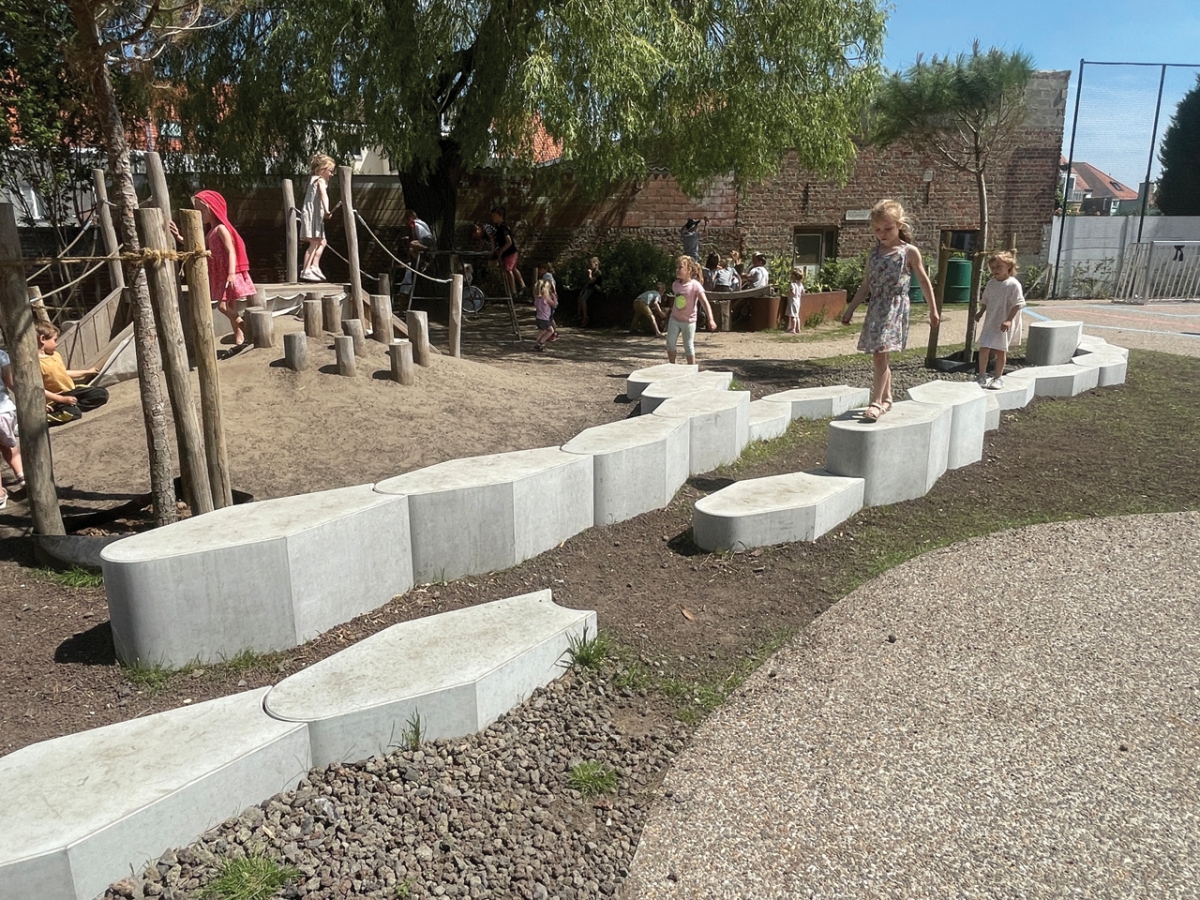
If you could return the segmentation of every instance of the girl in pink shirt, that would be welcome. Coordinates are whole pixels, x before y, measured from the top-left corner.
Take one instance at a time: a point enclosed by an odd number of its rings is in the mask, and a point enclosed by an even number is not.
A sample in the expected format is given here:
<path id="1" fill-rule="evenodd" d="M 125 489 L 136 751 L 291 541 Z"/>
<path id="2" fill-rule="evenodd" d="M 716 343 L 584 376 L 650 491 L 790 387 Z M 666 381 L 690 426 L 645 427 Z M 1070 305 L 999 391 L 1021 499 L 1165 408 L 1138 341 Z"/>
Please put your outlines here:
<path id="1" fill-rule="evenodd" d="M 675 364 L 677 353 L 676 349 L 679 337 L 683 336 L 685 357 L 688 364 L 695 364 L 694 338 L 696 329 L 698 304 L 702 304 L 705 310 L 707 326 L 710 331 L 715 331 L 715 323 L 712 310 L 701 282 L 702 269 L 698 261 L 687 255 L 678 258 L 676 281 L 672 284 L 671 308 L 667 323 L 666 342 L 668 361 Z"/>

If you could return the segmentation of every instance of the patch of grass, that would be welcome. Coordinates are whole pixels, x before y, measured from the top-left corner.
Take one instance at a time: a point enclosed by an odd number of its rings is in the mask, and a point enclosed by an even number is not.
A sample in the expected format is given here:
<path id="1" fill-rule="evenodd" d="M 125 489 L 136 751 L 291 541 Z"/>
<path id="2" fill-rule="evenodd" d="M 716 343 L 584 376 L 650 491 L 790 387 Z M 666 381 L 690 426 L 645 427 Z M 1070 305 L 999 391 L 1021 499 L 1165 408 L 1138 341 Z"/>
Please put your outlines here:
<path id="1" fill-rule="evenodd" d="M 101 572 L 96 570 L 78 566 L 74 566 L 66 570 L 44 569 L 40 570 L 41 577 L 65 587 L 76 588 L 98 588 L 103 586 L 103 576 Z"/>
<path id="2" fill-rule="evenodd" d="M 656 688 L 676 705 L 675 716 L 688 725 L 698 724 L 702 719 L 723 704 L 734 691 L 767 659 L 781 648 L 796 632 L 792 629 L 781 629 L 758 645 L 747 655 L 721 670 L 714 668 L 688 676 L 667 676 L 658 681 Z"/>
<path id="3" fill-rule="evenodd" d="M 593 637 L 588 638 L 588 630 L 586 626 L 581 637 L 568 636 L 569 645 L 565 655 L 568 657 L 567 668 L 598 670 L 608 657 L 610 649 L 610 641 L 607 635 L 599 632 Z"/>
<path id="4" fill-rule="evenodd" d="M 295 867 L 282 865 L 267 857 L 255 854 L 241 859 L 230 859 L 222 865 L 220 875 L 200 892 L 199 897 L 203 900 L 268 900 L 281 888 L 302 876 Z"/>
<path id="5" fill-rule="evenodd" d="M 793 449 L 803 440 L 814 434 L 818 434 L 824 441 L 824 432 L 828 424 L 822 421 L 794 420 L 784 434 L 777 438 L 766 441 L 756 441 L 747 445 L 737 460 L 713 471 L 709 476 L 737 478 L 748 470 Z"/>
<path id="6" fill-rule="evenodd" d="M 424 725 L 418 710 L 414 711 L 407 721 L 405 727 L 401 733 L 401 743 L 404 748 L 411 751 L 419 749 L 425 737 Z"/>
<path id="7" fill-rule="evenodd" d="M 824 324 L 826 320 L 825 312 L 822 310 L 817 310 L 812 313 L 803 321 L 803 328 L 813 329 Z"/>
<path id="8" fill-rule="evenodd" d="M 568 786 L 577 791 L 586 799 L 591 798 L 615 791 L 618 783 L 618 777 L 615 771 L 602 763 L 594 761 L 585 761 L 572 768 L 568 777 Z"/>
<path id="9" fill-rule="evenodd" d="M 178 671 L 160 665 L 146 666 L 139 661 L 131 666 L 122 665 L 124 673 L 129 682 L 148 696 L 152 697 L 164 689 L 171 678 L 175 675 Z"/>
<path id="10" fill-rule="evenodd" d="M 733 378 L 728 389 L 730 391 L 742 391 L 746 390 L 745 386 L 737 379 Z"/>
<path id="11" fill-rule="evenodd" d="M 398 900 L 406 900 L 411 897 L 412 891 L 412 882 L 406 879 L 399 882 L 394 886 L 393 893 Z"/>

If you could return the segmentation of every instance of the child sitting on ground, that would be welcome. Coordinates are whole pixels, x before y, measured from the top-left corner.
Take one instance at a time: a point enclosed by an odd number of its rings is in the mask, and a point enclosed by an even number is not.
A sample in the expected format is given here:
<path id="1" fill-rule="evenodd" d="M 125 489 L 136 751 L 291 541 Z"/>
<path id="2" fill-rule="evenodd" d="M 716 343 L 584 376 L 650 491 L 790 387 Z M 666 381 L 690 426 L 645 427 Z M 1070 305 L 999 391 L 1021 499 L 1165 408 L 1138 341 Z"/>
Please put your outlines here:
<path id="1" fill-rule="evenodd" d="M 49 323 L 40 322 L 35 326 L 39 347 L 39 362 L 42 374 L 47 404 L 47 416 L 50 424 L 61 424 L 79 419 L 83 413 L 100 407 L 109 401 L 108 392 L 102 387 L 77 386 L 75 380 L 89 378 L 97 374 L 97 369 L 67 370 L 61 356 L 57 351 L 58 328 Z"/>

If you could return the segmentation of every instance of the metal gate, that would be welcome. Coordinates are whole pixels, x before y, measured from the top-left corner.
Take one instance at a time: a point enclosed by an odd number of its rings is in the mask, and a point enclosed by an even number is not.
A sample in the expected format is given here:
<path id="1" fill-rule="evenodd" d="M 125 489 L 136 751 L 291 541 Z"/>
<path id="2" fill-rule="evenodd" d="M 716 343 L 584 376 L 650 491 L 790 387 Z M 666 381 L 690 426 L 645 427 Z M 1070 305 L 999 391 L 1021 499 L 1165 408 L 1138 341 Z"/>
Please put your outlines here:
<path id="1" fill-rule="evenodd" d="M 1158 300 L 1200 300 L 1200 241 L 1152 241 L 1128 245 L 1117 281 L 1115 299 L 1120 302 L 1143 303 Z"/>

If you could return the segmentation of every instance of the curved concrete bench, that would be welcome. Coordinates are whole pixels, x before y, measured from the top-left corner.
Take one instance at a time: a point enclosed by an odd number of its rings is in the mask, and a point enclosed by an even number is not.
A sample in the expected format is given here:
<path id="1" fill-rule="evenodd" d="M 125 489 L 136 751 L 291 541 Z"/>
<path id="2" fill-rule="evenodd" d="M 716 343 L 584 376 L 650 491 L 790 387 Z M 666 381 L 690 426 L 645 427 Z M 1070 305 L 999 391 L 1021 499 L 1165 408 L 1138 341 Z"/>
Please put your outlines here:
<path id="1" fill-rule="evenodd" d="M 694 475 L 701 474 L 736 461 L 748 442 L 750 393 L 741 391 L 708 390 L 690 393 L 664 401 L 652 414 L 661 417 L 690 420 L 689 449 L 689 474 Z"/>
<path id="2" fill-rule="evenodd" d="M 987 429 L 988 393 L 974 383 L 936 380 L 908 389 L 907 394 L 911 400 L 929 404 L 950 406 L 952 412 L 951 429 L 948 448 L 947 469 L 956 469 L 979 461 L 982 457 L 984 434 Z"/>
<path id="3" fill-rule="evenodd" d="M 690 458 L 690 420 L 642 415 L 586 429 L 562 447 L 565 452 L 590 456 L 593 464 L 594 526 L 609 525 L 667 505 L 689 476 Z"/>
<path id="4" fill-rule="evenodd" d="M 647 387 L 656 382 L 698 373 L 699 367 L 695 364 L 676 364 L 666 363 L 637 370 L 631 373 L 627 379 L 626 397 L 631 400 L 638 399 Z"/>
<path id="5" fill-rule="evenodd" d="M 380 495 L 407 495 L 413 577 L 418 584 L 507 568 L 550 549 L 592 525 L 594 514 L 592 458 L 552 447 L 451 460 L 382 481 L 374 487 Z"/>
<path id="6" fill-rule="evenodd" d="M 1099 367 L 1081 366 L 1069 362 L 1063 365 L 1049 366 L 1039 366 L 1022 369 L 1004 377 L 1006 388 L 1011 378 L 1019 385 L 1023 382 L 1032 382 L 1034 396 L 1068 398 L 1097 387 L 1099 378 Z"/>
<path id="7" fill-rule="evenodd" d="M 696 501 L 693 518 L 693 534 L 696 545 L 706 550 L 735 550 L 798 541 L 813 541 L 860 510 L 863 505 L 864 480 L 860 478 L 837 477 L 819 471 L 811 473 L 789 473 L 738 482 Z"/>
<path id="8" fill-rule="evenodd" d="M 985 431 L 989 432 L 997 430 L 1001 424 L 1002 410 L 996 397 L 990 395 L 994 392 L 988 392 L 987 401 L 987 410 L 985 422 Z"/>
<path id="9" fill-rule="evenodd" d="M 787 430 L 791 421 L 790 411 L 786 405 L 763 399 L 756 401 L 752 401 L 749 406 L 748 442 L 771 440 L 782 436 Z"/>
<path id="10" fill-rule="evenodd" d="M 1029 326 L 1025 357 L 1031 366 L 1055 366 L 1068 363 L 1078 347 L 1082 333 L 1083 323 L 1076 321 L 1046 321 L 1033 323 Z"/>
<path id="11" fill-rule="evenodd" d="M 729 389 L 732 383 L 732 373 L 725 371 L 705 371 L 653 383 L 644 390 L 640 398 L 641 410 L 643 414 L 654 412 L 660 404 L 669 399 L 700 391 L 721 391 Z"/>
<path id="12" fill-rule="evenodd" d="M 176 667 L 192 662 L 228 659 L 247 649 L 259 652 L 289 648 L 383 604 L 413 586 L 407 499 L 378 494 L 370 484 L 229 507 L 121 540 L 104 548 L 101 557 L 116 652 L 127 664 Z"/>
<path id="13" fill-rule="evenodd" d="M 311 766 L 307 725 L 270 719 L 262 709 L 265 688 L 31 745 L 0 759 L 0 835 L 0 896 L 7 898 L 43 898 L 91 900 L 112 883 L 173 847 L 187 845 L 206 830 L 255 803 L 294 786 Z"/>
<path id="14" fill-rule="evenodd" d="M 1120 348 L 1112 347 L 1108 347 L 1077 355 L 1071 359 L 1071 364 L 1086 367 L 1093 367 L 1097 369 L 1097 386 L 1102 387 L 1118 385 L 1124 383 L 1126 379 L 1128 362 L 1127 353 L 1123 354 L 1117 352 Z"/>
<path id="15" fill-rule="evenodd" d="M 554 603 L 549 589 L 394 625 L 280 682 L 268 692 L 264 707 L 271 716 L 286 722 L 307 723 L 314 767 L 386 754 L 402 744 L 402 735 L 419 717 L 423 741 L 459 737 L 479 731 L 565 671 L 562 662 L 571 640 L 596 635 L 596 613 L 562 608 Z"/>
<path id="16" fill-rule="evenodd" d="M 809 388 L 793 389 L 765 396 L 761 399 L 766 401 L 787 404 L 790 409 L 791 419 L 820 419 L 838 416 L 852 409 L 868 404 L 870 393 L 868 388 L 856 388 L 842 385 Z"/>
<path id="17" fill-rule="evenodd" d="M 1028 369 L 1019 369 L 1004 375 L 1004 388 L 997 390 L 985 390 L 986 395 L 995 399 L 1001 411 L 1024 408 L 1031 402 L 1035 395 L 1034 390 L 1036 383 L 1036 377 L 1022 376 Z"/>
<path id="18" fill-rule="evenodd" d="M 860 478 L 865 481 L 863 502 L 865 506 L 885 505 L 924 496 L 946 469 L 952 416 L 950 407 L 905 401 L 897 404 L 875 423 L 862 420 L 857 412 L 847 413 L 830 423 L 826 470 L 832 474 Z"/>

